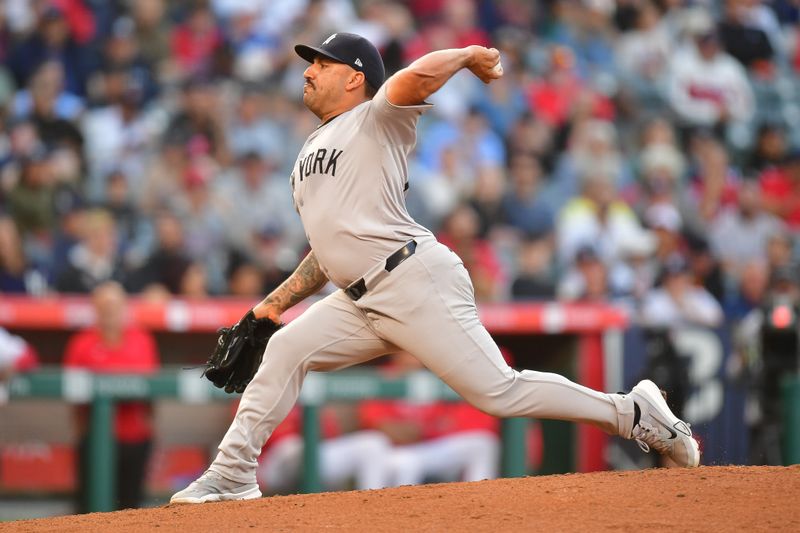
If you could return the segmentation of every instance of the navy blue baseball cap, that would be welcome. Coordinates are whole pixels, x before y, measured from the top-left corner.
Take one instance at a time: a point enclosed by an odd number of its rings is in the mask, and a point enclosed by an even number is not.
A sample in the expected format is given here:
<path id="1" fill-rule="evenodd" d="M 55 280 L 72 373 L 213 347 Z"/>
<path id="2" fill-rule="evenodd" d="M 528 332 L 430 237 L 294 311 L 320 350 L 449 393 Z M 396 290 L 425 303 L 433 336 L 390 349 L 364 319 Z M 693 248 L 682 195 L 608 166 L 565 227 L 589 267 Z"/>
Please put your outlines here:
<path id="1" fill-rule="evenodd" d="M 321 55 L 338 62 L 346 64 L 358 71 L 364 73 L 366 80 L 374 89 L 378 89 L 384 82 L 385 72 L 383 61 L 377 49 L 370 41 L 358 35 L 350 33 L 339 32 L 331 35 L 318 47 L 303 45 L 297 45 L 293 48 L 299 56 L 309 62 L 313 62 L 316 56 Z"/>

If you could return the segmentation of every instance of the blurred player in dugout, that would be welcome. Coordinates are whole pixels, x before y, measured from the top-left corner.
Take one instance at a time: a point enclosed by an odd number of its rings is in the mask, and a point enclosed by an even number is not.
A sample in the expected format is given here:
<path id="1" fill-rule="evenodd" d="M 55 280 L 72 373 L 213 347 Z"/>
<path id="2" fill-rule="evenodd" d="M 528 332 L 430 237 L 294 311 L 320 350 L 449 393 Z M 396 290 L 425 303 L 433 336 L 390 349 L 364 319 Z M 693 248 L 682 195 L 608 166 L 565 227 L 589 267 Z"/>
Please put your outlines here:
<path id="1" fill-rule="evenodd" d="M 429 481 L 471 481 L 496 478 L 498 474 L 499 454 L 498 421 L 464 402 L 422 402 L 402 400 L 366 400 L 357 405 L 354 421 L 348 408 L 336 410 L 326 407 L 321 411 L 320 478 L 325 490 L 340 490 L 352 487 L 358 490 L 417 484 Z M 258 480 L 269 493 L 287 493 L 297 489 L 301 468 L 303 447 L 301 430 L 302 422 L 300 410 L 296 406 L 273 433 L 259 460 Z M 395 376 L 425 370 L 416 358 L 404 351 L 392 356 L 383 369 L 388 376 Z M 360 428 L 345 434 L 345 429 L 354 424 Z"/>
<path id="2" fill-rule="evenodd" d="M 419 484 L 430 481 L 473 481 L 496 478 L 498 474 L 500 445 L 497 419 L 485 414 L 464 402 L 424 402 L 404 400 L 366 400 L 357 406 L 357 431 L 342 433 L 342 425 L 333 410 L 323 408 L 320 419 L 323 439 L 320 445 L 320 479 L 325 490 L 342 490 L 351 486 L 359 490 Z M 258 478 L 260 483 L 269 492 L 287 493 L 298 488 L 303 449 L 300 411 L 296 406 L 275 430 L 259 460 Z M 393 376 L 424 370 L 419 361 L 406 351 L 392 356 L 383 370 Z"/>
<path id="3" fill-rule="evenodd" d="M 127 297 L 123 287 L 114 281 L 99 284 L 92 292 L 92 302 L 97 318 L 96 325 L 77 333 L 68 341 L 64 357 L 64 366 L 68 369 L 81 369 L 100 374 L 148 374 L 156 372 L 159 367 L 159 360 L 154 339 L 150 333 L 130 323 L 127 308 Z M 115 502 L 117 509 L 134 508 L 141 504 L 144 482 L 152 446 L 153 425 L 151 404 L 143 401 L 117 402 L 114 418 L 114 433 L 117 447 L 116 462 L 116 497 Z M 88 455 L 88 406 L 77 407 L 76 416 L 79 437 L 78 456 L 78 512 L 86 512 L 88 504 L 86 486 L 87 468 L 91 459 Z"/>
<path id="4" fill-rule="evenodd" d="M 388 486 L 412 485 L 430 481 L 472 481 L 497 478 L 499 470 L 500 441 L 498 436 L 499 424 L 497 419 L 480 411 L 465 402 L 389 400 L 366 400 L 359 405 L 359 419 L 361 427 L 367 430 L 377 430 L 388 436 L 393 445 L 388 458 Z M 420 371 L 427 371 L 416 358 L 407 352 L 400 352 L 393 355 L 384 370 L 388 375 L 401 376 Z"/>

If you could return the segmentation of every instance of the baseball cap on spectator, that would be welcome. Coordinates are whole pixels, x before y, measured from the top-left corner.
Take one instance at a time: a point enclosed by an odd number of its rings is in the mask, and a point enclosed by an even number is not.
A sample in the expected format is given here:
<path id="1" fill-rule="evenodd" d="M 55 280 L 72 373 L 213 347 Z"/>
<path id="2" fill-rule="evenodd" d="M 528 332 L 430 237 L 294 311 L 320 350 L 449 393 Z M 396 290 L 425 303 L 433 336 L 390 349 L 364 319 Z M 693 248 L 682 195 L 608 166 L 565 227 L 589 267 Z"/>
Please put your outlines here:
<path id="1" fill-rule="evenodd" d="M 383 84 L 385 76 L 384 64 L 380 54 L 375 46 L 365 38 L 351 33 L 339 32 L 331 35 L 318 47 L 299 44 L 294 47 L 297 54 L 305 60 L 311 63 L 319 55 L 347 65 L 358 71 L 364 73 L 366 80 L 372 88 L 377 89 Z"/>
<path id="2" fill-rule="evenodd" d="M 682 224 L 682 219 L 680 214 L 675 206 L 665 203 L 659 203 L 649 207 L 646 211 L 644 217 L 645 221 L 649 227 L 655 230 L 660 229 L 674 233 L 680 231 Z"/>

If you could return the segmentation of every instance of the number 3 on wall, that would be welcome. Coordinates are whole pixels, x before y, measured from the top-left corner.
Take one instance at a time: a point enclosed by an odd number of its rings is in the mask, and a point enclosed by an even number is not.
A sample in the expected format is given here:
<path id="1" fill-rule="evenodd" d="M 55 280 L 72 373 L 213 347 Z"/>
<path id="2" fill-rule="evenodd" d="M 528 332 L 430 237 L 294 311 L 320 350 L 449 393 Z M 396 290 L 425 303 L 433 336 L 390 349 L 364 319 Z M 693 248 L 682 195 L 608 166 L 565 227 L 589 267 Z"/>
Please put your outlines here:
<path id="1" fill-rule="evenodd" d="M 673 331 L 672 339 L 677 350 L 680 355 L 689 358 L 689 375 L 691 382 L 691 393 L 688 398 L 684 410 L 687 421 L 694 424 L 701 424 L 710 421 L 719 415 L 722 409 L 724 400 L 724 388 L 719 373 L 723 360 L 723 346 L 717 331 L 705 329 L 685 329 Z"/>

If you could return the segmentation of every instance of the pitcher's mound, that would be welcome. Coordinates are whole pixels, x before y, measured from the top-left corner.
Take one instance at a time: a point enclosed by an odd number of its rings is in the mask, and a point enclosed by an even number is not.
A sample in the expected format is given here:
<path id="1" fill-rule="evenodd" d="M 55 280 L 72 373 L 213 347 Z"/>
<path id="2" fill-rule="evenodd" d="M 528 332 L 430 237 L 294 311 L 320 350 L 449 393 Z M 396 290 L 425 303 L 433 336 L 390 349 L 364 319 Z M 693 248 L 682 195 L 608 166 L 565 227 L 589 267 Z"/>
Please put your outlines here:
<path id="1" fill-rule="evenodd" d="M 606 472 L 405 487 L 383 490 L 272 497 L 253 501 L 188 505 L 13 522 L 0 525 L 0 532 L 178 532 L 282 531 L 403 532 L 485 531 L 490 532 L 521 531 L 591 531 L 614 530 L 637 531 L 800 531 L 800 469 L 799 465 L 790 467 L 703 467 L 696 469 L 664 469 L 624 472 Z"/>

